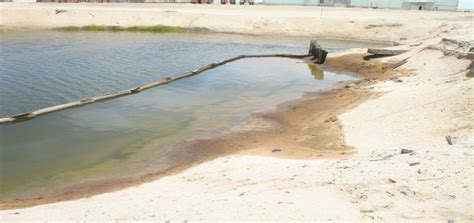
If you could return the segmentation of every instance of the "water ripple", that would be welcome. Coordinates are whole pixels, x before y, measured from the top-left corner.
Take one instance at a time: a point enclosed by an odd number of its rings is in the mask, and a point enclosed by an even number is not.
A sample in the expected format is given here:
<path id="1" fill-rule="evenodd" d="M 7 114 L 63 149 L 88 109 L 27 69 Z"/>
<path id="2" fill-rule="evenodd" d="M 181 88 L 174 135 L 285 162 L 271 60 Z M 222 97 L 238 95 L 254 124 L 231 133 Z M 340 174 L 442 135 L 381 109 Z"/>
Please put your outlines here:
<path id="1" fill-rule="evenodd" d="M 1 33 L 0 46 L 2 57 L 0 61 L 0 94 L 2 98 L 0 102 L 0 116 L 11 115 L 82 98 L 126 89 L 169 76 L 173 76 L 225 58 L 242 54 L 271 53 L 305 53 L 308 39 L 263 38 L 221 34 L 158 34 L 136 33 L 79 33 L 56 32 L 10 33 Z M 257 86 L 258 82 L 283 81 L 272 79 L 271 75 L 264 75 L 256 82 L 247 82 L 242 79 L 234 83 L 243 89 Z M 205 87 L 218 87 L 216 83 L 193 83 Z M 238 72 L 230 69 L 227 74 L 218 78 L 229 78 Z M 192 94 L 181 87 L 182 94 Z"/>

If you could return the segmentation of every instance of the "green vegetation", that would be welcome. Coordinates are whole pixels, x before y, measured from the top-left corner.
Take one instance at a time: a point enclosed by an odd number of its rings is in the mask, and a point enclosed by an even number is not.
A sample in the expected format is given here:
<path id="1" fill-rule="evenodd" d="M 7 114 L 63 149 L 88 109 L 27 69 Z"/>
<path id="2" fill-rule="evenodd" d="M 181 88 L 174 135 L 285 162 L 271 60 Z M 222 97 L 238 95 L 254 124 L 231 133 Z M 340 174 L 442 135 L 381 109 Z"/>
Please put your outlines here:
<path id="1" fill-rule="evenodd" d="M 88 26 L 84 26 L 79 29 L 82 31 L 108 31 L 110 30 L 109 26 L 101 25 L 86 25 Z"/>
<path id="2" fill-rule="evenodd" d="M 160 32 L 158 33 L 167 32 L 180 32 L 184 31 L 179 27 L 169 26 L 158 25 L 154 25 L 156 26 L 134 26 L 123 28 L 125 32 L 126 31 L 143 32 Z"/>
<path id="3" fill-rule="evenodd" d="M 94 25 L 88 25 L 83 27 L 75 26 L 71 26 L 56 28 L 53 30 L 62 31 L 110 31 L 117 32 L 121 31 L 138 32 L 149 32 L 158 33 L 177 32 L 181 32 L 185 31 L 182 28 L 173 26 L 156 25 L 150 26 L 134 26 L 126 27 L 116 26 Z"/>
<path id="4" fill-rule="evenodd" d="M 67 26 L 65 27 L 56 28 L 53 30 L 64 31 L 80 31 L 81 27 L 77 26 Z"/>

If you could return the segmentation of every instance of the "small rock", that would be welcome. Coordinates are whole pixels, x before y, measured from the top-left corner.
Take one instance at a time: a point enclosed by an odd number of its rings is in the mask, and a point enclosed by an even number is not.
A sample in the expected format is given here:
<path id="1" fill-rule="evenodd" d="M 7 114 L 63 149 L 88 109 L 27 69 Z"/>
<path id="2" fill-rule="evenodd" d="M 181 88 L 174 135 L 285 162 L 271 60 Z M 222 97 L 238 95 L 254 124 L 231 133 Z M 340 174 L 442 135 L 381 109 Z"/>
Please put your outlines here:
<path id="1" fill-rule="evenodd" d="M 472 61 L 469 68 L 469 71 L 466 75 L 466 77 L 474 77 L 474 61 Z M 472 53 L 469 54 L 472 56 Z"/>
<path id="2" fill-rule="evenodd" d="M 451 219 L 450 220 L 449 218 L 448 223 L 455 223 L 455 220 Z"/>
<path id="3" fill-rule="evenodd" d="M 408 165 L 412 166 L 419 165 L 421 163 L 419 162 L 413 162 L 415 163 L 411 163 Z"/>
<path id="4" fill-rule="evenodd" d="M 449 81 L 447 81 L 443 82 L 447 84 L 450 83 L 457 81 L 455 80 L 447 80 Z"/>
<path id="5" fill-rule="evenodd" d="M 474 69 L 470 69 L 470 70 L 466 75 L 466 77 L 470 77 L 470 78 L 474 77 Z"/>
<path id="6" fill-rule="evenodd" d="M 338 121 L 338 118 L 335 116 L 334 116 L 330 117 L 330 118 L 325 121 L 327 122 L 334 122 Z"/>
<path id="7" fill-rule="evenodd" d="M 453 136 L 447 135 L 446 137 L 446 141 L 447 141 L 449 145 L 451 145 L 455 144 L 455 141 L 457 138 Z"/>
<path id="8" fill-rule="evenodd" d="M 392 180 L 394 179 L 389 178 L 389 182 L 392 183 L 396 183 L 398 181 Z"/>
<path id="9" fill-rule="evenodd" d="M 279 149 L 274 149 L 273 148 L 272 153 L 277 152 L 281 152 L 283 150 Z"/>
<path id="10" fill-rule="evenodd" d="M 414 150 L 406 149 L 401 149 L 401 154 L 409 154 L 414 153 Z"/>
<path id="11" fill-rule="evenodd" d="M 62 13 L 67 12 L 67 10 L 61 9 L 57 10 L 55 10 L 56 14 L 58 14 Z"/>
<path id="12" fill-rule="evenodd" d="M 372 213 L 375 211 L 372 209 L 361 209 L 360 212 L 363 213 Z"/>
<path id="13" fill-rule="evenodd" d="M 344 88 L 353 88 L 357 86 L 356 84 L 352 83 L 344 86 L 346 87 Z"/>

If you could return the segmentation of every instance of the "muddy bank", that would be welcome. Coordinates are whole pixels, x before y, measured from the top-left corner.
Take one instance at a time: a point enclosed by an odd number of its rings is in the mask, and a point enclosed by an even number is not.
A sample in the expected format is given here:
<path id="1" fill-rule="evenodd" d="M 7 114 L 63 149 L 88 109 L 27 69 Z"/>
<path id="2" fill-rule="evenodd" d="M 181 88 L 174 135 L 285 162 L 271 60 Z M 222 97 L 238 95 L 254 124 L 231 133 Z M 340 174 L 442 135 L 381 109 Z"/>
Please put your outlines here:
<path id="1" fill-rule="evenodd" d="M 223 156 L 238 153 L 297 159 L 340 158 L 349 156 L 354 153 L 354 149 L 345 144 L 340 125 L 336 117 L 340 114 L 352 108 L 361 102 L 379 95 L 366 90 L 362 90 L 356 85 L 365 85 L 390 76 L 393 70 L 384 68 L 384 64 L 379 64 L 363 61 L 364 53 L 339 57 L 328 58 L 327 64 L 324 69 L 339 70 L 347 72 L 351 67 L 341 68 L 350 60 L 353 66 L 358 68 L 352 72 L 363 79 L 354 83 L 342 83 L 334 89 L 327 91 L 307 93 L 303 98 L 281 104 L 275 110 L 254 114 L 241 124 L 216 138 L 197 140 L 179 143 L 173 147 L 171 154 L 167 154 L 170 159 L 160 159 L 156 161 L 165 164 L 170 161 L 169 166 L 177 167 L 130 178 L 117 179 L 112 181 L 100 181 L 80 183 L 48 195 L 27 200 L 19 199 L 11 201 L 4 201 L 0 204 L 2 209 L 11 209 L 80 198 L 117 190 L 151 181 L 168 175 L 172 175 L 195 165 Z M 380 69 L 384 69 L 384 75 L 378 75 Z"/>

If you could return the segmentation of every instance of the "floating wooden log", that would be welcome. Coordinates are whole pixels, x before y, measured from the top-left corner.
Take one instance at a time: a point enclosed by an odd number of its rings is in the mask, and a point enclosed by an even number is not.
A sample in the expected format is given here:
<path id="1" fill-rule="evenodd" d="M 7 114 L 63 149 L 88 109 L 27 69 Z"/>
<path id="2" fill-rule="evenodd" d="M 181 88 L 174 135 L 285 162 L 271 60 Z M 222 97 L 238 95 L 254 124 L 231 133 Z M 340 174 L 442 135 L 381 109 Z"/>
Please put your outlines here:
<path id="1" fill-rule="evenodd" d="M 139 93 L 144 90 L 166 84 L 185 78 L 197 75 L 205 71 L 210 70 L 228 63 L 238 60 L 246 58 L 280 57 L 289 58 L 293 58 L 302 59 L 308 56 L 307 54 L 302 55 L 296 54 L 262 54 L 260 55 L 242 55 L 234 57 L 218 62 L 209 64 L 209 65 L 201 67 L 195 70 L 186 72 L 174 77 L 167 77 L 163 79 L 142 85 L 128 90 L 112 93 L 97 96 L 81 99 L 77 101 L 67 103 L 44 108 L 29 112 L 11 116 L 4 117 L 0 118 L 0 124 L 11 122 L 20 121 L 24 121 L 45 114 L 62 110 L 102 101 L 108 100 L 133 94 Z"/>
<path id="2" fill-rule="evenodd" d="M 400 61 L 399 61 L 392 64 L 388 65 L 389 68 L 394 69 L 395 69 L 405 64 L 406 62 L 407 64 L 407 59 L 405 59 Z"/>
<path id="3" fill-rule="evenodd" d="M 408 52 L 408 50 L 400 50 L 382 49 L 378 49 L 368 48 L 367 52 L 374 55 L 383 56 L 393 56 L 401 54 Z"/>
<path id="4" fill-rule="evenodd" d="M 408 50 L 399 50 L 381 49 L 374 49 L 368 48 L 367 52 L 372 55 L 370 55 L 364 56 L 363 60 L 369 60 L 379 58 L 388 57 L 397 55 L 402 54 L 406 52 L 408 52 Z"/>

